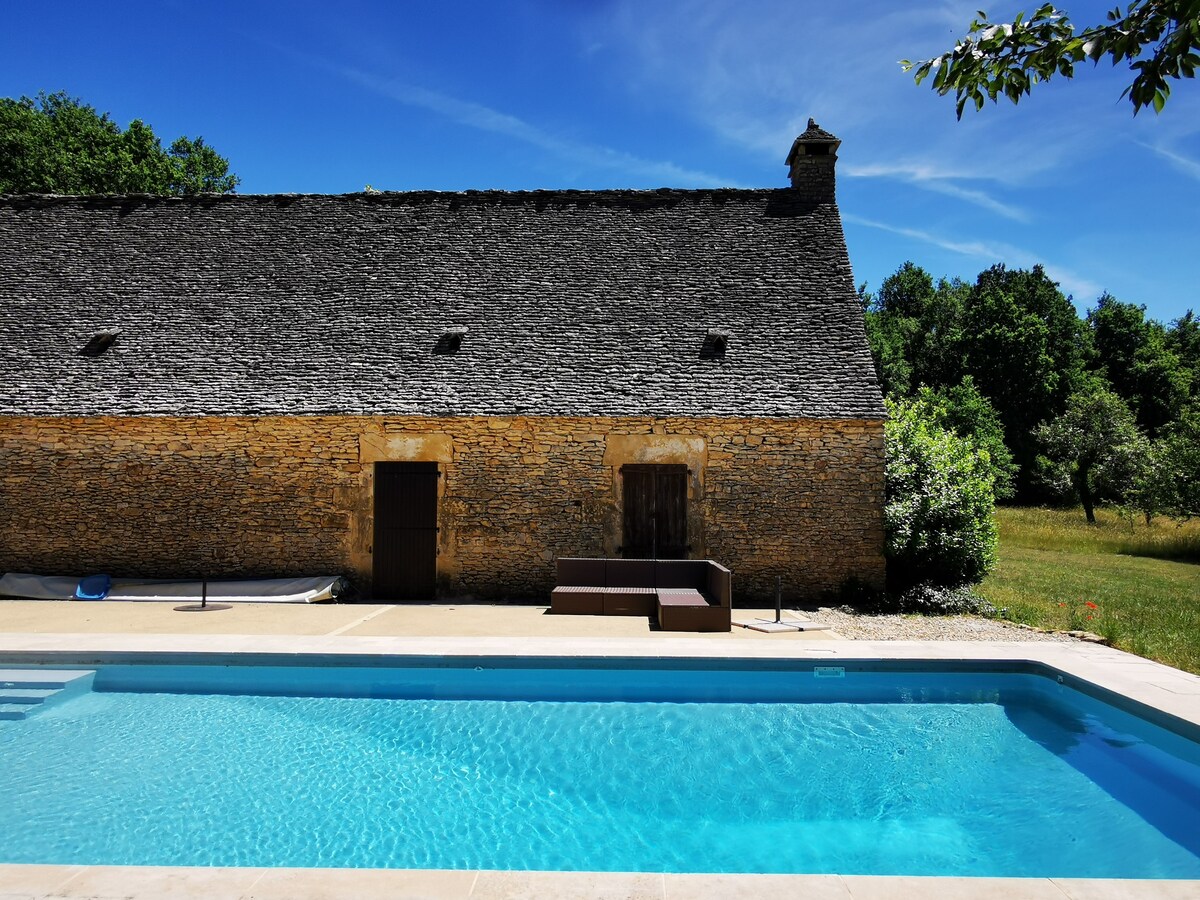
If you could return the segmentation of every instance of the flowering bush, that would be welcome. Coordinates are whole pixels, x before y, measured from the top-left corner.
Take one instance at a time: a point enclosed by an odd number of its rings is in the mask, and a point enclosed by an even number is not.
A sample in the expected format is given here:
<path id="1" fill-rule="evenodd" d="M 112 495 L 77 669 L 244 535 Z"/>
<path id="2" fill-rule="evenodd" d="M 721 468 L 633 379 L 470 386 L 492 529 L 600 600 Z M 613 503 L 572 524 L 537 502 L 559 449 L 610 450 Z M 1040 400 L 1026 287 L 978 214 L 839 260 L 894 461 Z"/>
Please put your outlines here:
<path id="1" fill-rule="evenodd" d="M 935 424 L 917 404 L 888 401 L 890 419 L 885 427 L 886 450 L 885 527 L 889 591 L 900 595 L 913 585 L 955 586 L 978 582 L 996 563 L 997 532 L 994 519 L 993 471 L 988 456 L 978 446 Z"/>

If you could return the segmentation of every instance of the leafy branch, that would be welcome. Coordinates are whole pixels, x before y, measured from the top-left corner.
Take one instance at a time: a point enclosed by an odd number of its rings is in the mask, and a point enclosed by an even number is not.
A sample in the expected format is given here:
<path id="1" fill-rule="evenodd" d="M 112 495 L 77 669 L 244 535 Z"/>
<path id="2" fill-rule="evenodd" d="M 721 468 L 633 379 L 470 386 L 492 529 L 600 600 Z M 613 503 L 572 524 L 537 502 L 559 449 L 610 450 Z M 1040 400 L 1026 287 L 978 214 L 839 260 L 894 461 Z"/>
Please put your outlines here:
<path id="1" fill-rule="evenodd" d="M 1119 6 L 1107 13 L 1107 23 L 1077 32 L 1066 14 L 1050 4 L 1041 5 L 1027 20 L 1022 12 L 1010 23 L 992 23 L 982 10 L 972 22 L 967 36 L 948 52 L 921 62 L 903 60 L 900 64 L 904 71 L 913 71 L 918 85 L 932 75 L 932 88 L 941 96 L 955 92 L 957 116 L 960 120 L 968 101 L 980 110 L 987 99 L 995 102 L 1002 94 L 1015 104 L 1030 93 L 1032 86 L 1057 76 L 1073 79 L 1076 65 L 1089 60 L 1097 65 L 1104 56 L 1110 57 L 1114 67 L 1126 62 L 1136 76 L 1120 95 L 1133 103 L 1135 116 L 1144 106 L 1161 112 L 1171 92 L 1170 82 L 1183 78 L 1193 79 L 1200 64 L 1200 0 L 1134 0 L 1122 11 Z M 1147 58 L 1141 58 L 1145 48 L 1151 48 Z"/>

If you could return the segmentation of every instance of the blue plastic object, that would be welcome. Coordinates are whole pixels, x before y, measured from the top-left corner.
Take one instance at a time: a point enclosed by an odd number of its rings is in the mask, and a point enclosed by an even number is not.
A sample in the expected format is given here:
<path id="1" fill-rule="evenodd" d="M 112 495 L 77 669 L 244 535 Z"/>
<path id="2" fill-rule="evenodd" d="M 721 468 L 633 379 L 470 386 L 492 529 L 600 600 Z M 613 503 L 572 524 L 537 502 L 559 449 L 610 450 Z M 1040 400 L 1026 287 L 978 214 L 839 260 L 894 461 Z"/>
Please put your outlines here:
<path id="1" fill-rule="evenodd" d="M 112 586 L 112 578 L 106 574 L 98 574 L 85 577 L 80 581 L 75 590 L 74 598 L 80 600 L 102 600 L 106 598 Z"/>

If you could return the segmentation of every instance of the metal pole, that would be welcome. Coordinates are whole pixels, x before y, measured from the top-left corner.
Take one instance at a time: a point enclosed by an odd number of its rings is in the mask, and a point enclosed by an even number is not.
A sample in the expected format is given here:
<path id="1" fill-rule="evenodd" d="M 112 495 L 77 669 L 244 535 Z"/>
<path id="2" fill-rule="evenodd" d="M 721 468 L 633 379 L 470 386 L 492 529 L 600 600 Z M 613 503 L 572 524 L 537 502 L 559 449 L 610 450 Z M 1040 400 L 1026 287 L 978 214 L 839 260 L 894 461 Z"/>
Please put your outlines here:
<path id="1" fill-rule="evenodd" d="M 776 616 L 775 623 L 781 623 L 781 598 L 782 592 L 781 583 L 782 581 L 781 576 L 777 576 L 776 603 Z"/>

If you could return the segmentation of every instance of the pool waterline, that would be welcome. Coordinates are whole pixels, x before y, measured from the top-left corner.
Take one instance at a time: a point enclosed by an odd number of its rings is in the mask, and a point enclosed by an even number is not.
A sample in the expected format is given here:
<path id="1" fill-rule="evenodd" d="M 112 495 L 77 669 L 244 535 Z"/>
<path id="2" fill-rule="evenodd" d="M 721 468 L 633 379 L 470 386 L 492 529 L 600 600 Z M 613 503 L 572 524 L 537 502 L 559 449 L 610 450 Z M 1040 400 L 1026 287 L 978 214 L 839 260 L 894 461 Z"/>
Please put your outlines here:
<path id="1" fill-rule="evenodd" d="M 651 642 L 638 640 L 542 637 L 525 639 L 468 637 L 322 637 L 299 635 L 83 634 L 0 633 L 0 664 L 92 664 L 124 660 L 169 662 L 184 654 L 197 654 L 209 661 L 222 657 L 247 660 L 313 654 L 335 658 L 365 655 L 381 665 L 394 665 L 406 657 L 531 655 L 705 660 L 731 658 L 747 661 L 775 659 L 854 663 L 885 661 L 913 667 L 948 661 L 983 666 L 1037 665 L 1081 680 L 1101 694 L 1113 692 L 1163 716 L 1200 728 L 1200 678 L 1118 651 L 1093 645 L 974 642 L 849 641 L 808 644 L 767 640 L 721 646 L 713 642 L 664 637 Z M 1125 897 L 1200 896 L 1200 881 L 1090 881 L 1086 879 L 1007 879 L 891 878 L 855 876 L 723 876 L 711 881 L 699 876 L 590 875 L 574 877 L 567 873 L 476 873 L 470 884 L 528 891 L 554 884 L 579 894 L 621 892 L 637 884 L 636 895 L 663 897 L 664 883 L 694 891 L 702 884 L 722 885 L 725 890 L 752 890 L 756 896 L 793 896 L 797 890 L 833 891 L 836 897 L 872 897 L 888 883 L 905 896 L 948 897 L 989 896 L 1007 882 L 1013 895 L 1059 897 L 1111 896 L 1116 884 Z M 229 878 L 241 884 L 240 870 L 130 869 L 91 867 L 80 877 L 78 891 L 92 883 L 174 884 L 176 879 L 203 885 L 208 873 L 229 872 Z M 293 877 L 319 884 L 355 884 L 355 870 L 270 870 L 253 878 Z M 430 892 L 439 896 L 467 896 L 461 872 L 446 872 L 434 879 L 445 888 Z M 46 892 L 82 871 L 75 867 L 44 867 Z M 407 883 L 404 872 L 376 872 L 376 876 L 398 886 Z M 5 867 L 5 871 L 33 878 L 28 867 Z M 142 896 L 158 896 L 149 885 Z M 418 880 L 438 873 L 414 873 Z"/>

